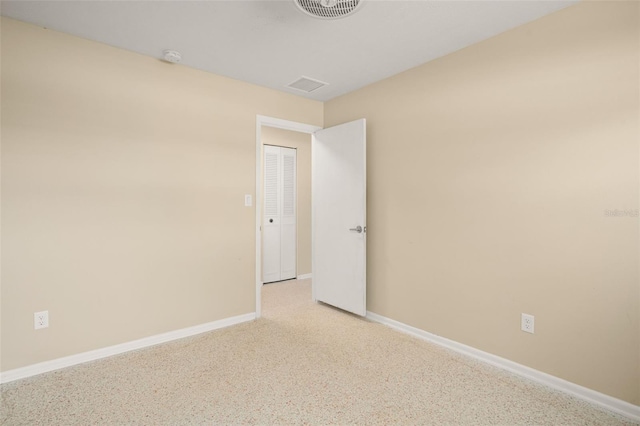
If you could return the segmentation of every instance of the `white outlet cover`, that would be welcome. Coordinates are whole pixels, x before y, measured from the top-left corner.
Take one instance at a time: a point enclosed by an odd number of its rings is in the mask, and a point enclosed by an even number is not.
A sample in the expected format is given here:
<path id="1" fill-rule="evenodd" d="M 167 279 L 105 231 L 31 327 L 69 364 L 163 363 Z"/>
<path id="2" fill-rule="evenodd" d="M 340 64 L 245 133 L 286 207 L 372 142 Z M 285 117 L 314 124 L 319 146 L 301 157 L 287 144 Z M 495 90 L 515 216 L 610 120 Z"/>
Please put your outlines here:
<path id="1" fill-rule="evenodd" d="M 49 327 L 49 320 L 48 311 L 40 311 L 42 312 L 38 312 L 34 313 L 34 329 L 40 329 Z"/>
<path id="2" fill-rule="evenodd" d="M 534 334 L 535 320 L 534 316 L 529 314 L 522 313 L 521 316 L 521 330 L 529 333 Z"/>

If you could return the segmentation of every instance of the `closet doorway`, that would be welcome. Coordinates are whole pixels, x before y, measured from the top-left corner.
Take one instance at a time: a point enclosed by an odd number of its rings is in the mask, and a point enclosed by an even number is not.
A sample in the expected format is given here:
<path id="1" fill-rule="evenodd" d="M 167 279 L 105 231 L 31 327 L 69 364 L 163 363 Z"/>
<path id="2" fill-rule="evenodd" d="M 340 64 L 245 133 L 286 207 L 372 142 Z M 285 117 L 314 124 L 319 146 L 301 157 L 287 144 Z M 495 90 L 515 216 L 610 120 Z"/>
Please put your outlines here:
<path id="1" fill-rule="evenodd" d="M 264 197 L 263 214 L 263 279 L 264 284 L 296 278 L 297 238 L 297 198 L 296 149 L 286 147 L 270 145 L 263 145 L 263 191 Z"/>
<path id="2" fill-rule="evenodd" d="M 260 203 L 261 211 L 261 280 L 264 284 L 292 279 L 311 278 L 311 134 L 278 128 L 263 126 L 261 130 L 261 185 L 262 199 Z"/>

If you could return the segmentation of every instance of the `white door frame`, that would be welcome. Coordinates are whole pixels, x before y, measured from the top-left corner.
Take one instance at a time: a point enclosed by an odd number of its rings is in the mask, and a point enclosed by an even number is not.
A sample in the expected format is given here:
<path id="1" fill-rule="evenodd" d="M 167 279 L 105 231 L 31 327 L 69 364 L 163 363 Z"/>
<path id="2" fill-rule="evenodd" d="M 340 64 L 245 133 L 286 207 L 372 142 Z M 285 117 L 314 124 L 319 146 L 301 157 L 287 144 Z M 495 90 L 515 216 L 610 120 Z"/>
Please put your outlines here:
<path id="1" fill-rule="evenodd" d="M 262 205 L 262 183 L 261 172 L 262 156 L 261 147 L 262 143 L 261 138 L 261 130 L 262 126 L 271 127 L 303 133 L 312 134 L 316 131 L 322 129 L 322 127 L 270 117 L 266 116 L 256 115 L 256 188 L 255 186 L 256 225 L 256 304 L 255 308 L 256 318 L 261 317 L 261 290 L 263 285 L 261 273 L 262 267 L 261 223 Z"/>

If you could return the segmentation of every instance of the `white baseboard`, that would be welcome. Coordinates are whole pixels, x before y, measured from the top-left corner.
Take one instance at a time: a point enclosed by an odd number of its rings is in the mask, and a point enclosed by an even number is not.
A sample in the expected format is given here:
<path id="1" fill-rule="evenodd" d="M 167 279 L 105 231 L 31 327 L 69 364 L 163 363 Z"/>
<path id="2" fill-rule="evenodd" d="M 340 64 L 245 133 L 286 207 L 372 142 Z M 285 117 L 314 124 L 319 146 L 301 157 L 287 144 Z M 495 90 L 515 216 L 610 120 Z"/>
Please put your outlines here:
<path id="1" fill-rule="evenodd" d="M 509 360 L 442 337 L 368 311 L 366 317 L 372 321 L 385 325 L 402 332 L 438 345 L 508 371 L 587 401 L 636 421 L 640 421 L 640 406 L 635 405 L 559 378 Z"/>
<path id="2" fill-rule="evenodd" d="M 0 383 L 5 383 L 68 367 L 91 361 L 100 359 L 127 352 L 152 346 L 210 331 L 253 320 L 257 317 L 255 313 L 249 313 L 182 329 L 164 333 L 128 342 L 52 360 L 15 369 L 0 373 Z"/>
<path id="3" fill-rule="evenodd" d="M 312 273 L 310 273 L 306 274 L 298 275 L 297 278 L 299 280 L 308 279 L 312 278 Z"/>

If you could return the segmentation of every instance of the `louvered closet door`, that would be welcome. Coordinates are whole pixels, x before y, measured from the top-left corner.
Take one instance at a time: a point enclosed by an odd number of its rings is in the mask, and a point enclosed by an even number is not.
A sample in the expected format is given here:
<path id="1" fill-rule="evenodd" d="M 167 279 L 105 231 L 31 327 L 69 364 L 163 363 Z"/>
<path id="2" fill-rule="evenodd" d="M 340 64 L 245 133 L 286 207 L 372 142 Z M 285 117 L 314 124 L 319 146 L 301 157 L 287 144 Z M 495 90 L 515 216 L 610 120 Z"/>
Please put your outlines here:
<path id="1" fill-rule="evenodd" d="M 263 279 L 265 283 L 289 279 L 296 277 L 296 253 L 297 249 L 296 226 L 296 149 L 264 145 L 264 193 L 263 242 Z"/>
<path id="2" fill-rule="evenodd" d="M 281 242 L 280 246 L 281 258 L 281 263 L 280 267 L 281 275 L 280 280 L 296 278 L 296 252 L 297 248 L 296 227 L 296 149 L 280 148 L 280 157 L 282 164 L 282 198 L 281 223 Z"/>

